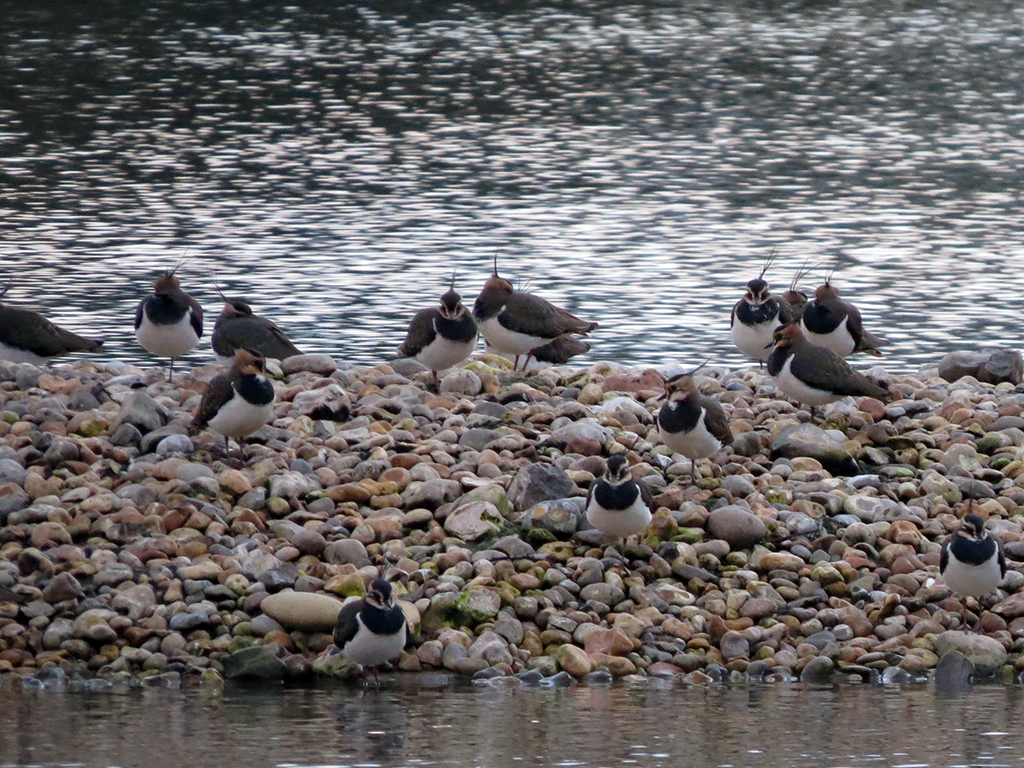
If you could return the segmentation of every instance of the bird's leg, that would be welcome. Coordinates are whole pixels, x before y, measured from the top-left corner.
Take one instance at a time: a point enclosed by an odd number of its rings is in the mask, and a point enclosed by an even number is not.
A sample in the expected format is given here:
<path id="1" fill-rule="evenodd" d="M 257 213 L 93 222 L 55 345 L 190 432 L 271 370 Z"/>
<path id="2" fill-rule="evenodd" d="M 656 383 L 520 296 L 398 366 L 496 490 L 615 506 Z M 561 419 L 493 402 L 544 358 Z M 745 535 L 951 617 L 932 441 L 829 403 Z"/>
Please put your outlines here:
<path id="1" fill-rule="evenodd" d="M 171 358 L 170 361 L 168 375 L 168 383 L 171 383 L 173 380 L 173 370 L 174 358 Z"/>
<path id="2" fill-rule="evenodd" d="M 696 459 L 691 459 L 691 485 L 695 485 L 701 478 L 699 467 Z"/>
<path id="3" fill-rule="evenodd" d="M 759 360 L 759 370 L 763 370 L 764 367 L 763 362 L 764 361 Z"/>
<path id="4" fill-rule="evenodd" d="M 532 357 L 532 353 L 528 353 L 525 360 L 523 367 L 523 372 L 525 373 L 527 371 L 530 360 L 531 361 Z"/>
<path id="5" fill-rule="evenodd" d="M 514 371 L 518 371 L 519 361 L 520 357 L 519 355 L 515 355 L 514 360 L 514 365 L 513 369 Z"/>

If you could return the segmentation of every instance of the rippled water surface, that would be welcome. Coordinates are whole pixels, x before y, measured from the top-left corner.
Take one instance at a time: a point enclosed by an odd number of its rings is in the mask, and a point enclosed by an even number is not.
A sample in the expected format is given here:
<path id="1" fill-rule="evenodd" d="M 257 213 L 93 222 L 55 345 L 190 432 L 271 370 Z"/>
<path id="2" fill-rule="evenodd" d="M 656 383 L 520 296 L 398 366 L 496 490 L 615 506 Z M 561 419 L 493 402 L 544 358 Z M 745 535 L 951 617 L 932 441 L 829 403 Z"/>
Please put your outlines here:
<path id="1" fill-rule="evenodd" d="M 1019 345 L 1024 253 L 1020 235 L 1024 164 L 1024 10 L 1011 3 L 568 3 L 302 2 L 292 5 L 211 1 L 155 4 L 9 3 L 0 33 L 0 195 L 2 272 L 15 280 L 6 299 L 105 339 L 110 357 L 146 359 L 130 333 L 133 309 L 158 272 L 188 255 L 181 277 L 214 318 L 220 307 L 211 279 L 274 318 L 306 349 L 365 363 L 389 358 L 414 310 L 434 303 L 455 268 L 461 292 L 472 301 L 498 252 L 502 274 L 600 324 L 591 357 L 640 364 L 704 358 L 737 365 L 743 358 L 728 342 L 728 310 L 773 247 L 778 257 L 767 277 L 783 288 L 803 261 L 839 264 L 834 283 L 860 306 L 870 329 L 896 343 L 886 358 L 892 369 L 910 370 L 962 345 Z M 805 282 L 812 288 L 825 273 L 821 266 Z M 191 358 L 210 359 L 204 345 Z"/>
<path id="2" fill-rule="evenodd" d="M 247 766 L 455 766 L 632 766 L 704 768 L 866 766 L 885 768 L 984 766 L 995 768 L 1024 764 L 1024 746 L 1019 725 L 1024 715 L 1024 695 L 1019 687 L 983 686 L 948 699 L 940 697 L 933 686 L 807 688 L 791 685 L 696 689 L 653 683 L 634 687 L 504 690 L 483 690 L 464 685 L 453 687 L 442 678 L 407 676 L 386 679 L 380 693 L 345 686 L 319 689 L 227 688 L 223 695 L 152 689 L 91 694 L 0 690 L 0 766 Z"/>

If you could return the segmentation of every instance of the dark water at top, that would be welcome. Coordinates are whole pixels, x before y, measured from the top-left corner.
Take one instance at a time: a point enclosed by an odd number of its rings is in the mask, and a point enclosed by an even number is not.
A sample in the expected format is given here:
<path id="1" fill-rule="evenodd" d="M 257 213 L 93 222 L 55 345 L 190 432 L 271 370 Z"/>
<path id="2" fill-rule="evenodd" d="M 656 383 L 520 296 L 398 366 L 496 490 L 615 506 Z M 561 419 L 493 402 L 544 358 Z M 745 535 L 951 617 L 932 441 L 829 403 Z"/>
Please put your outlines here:
<path id="1" fill-rule="evenodd" d="M 885 361 L 894 370 L 912 370 L 956 346 L 1019 345 L 1024 252 L 1020 237 L 1024 163 L 1024 10 L 1010 3 L 601 3 L 300 2 L 293 5 L 210 2 L 154 4 L 7 3 L 0 32 L 0 271 L 15 278 L 8 300 L 41 309 L 67 326 L 106 337 L 108 357 L 146 359 L 130 334 L 133 309 L 158 272 L 189 253 L 181 276 L 213 317 L 220 309 L 209 276 L 283 325 L 303 347 L 365 364 L 390 357 L 414 309 L 433 304 L 455 268 L 460 290 L 472 301 L 500 250 L 500 272 L 601 325 L 590 358 L 640 363 L 704 359 L 735 366 L 744 360 L 728 341 L 728 310 L 773 247 L 778 258 L 768 277 L 781 289 L 803 261 L 840 263 L 834 283 L 860 306 L 870 329 L 896 343 Z M 819 267 L 805 283 L 813 288 L 825 271 Z M 190 359 L 209 360 L 205 344 Z"/>
<path id="2" fill-rule="evenodd" d="M 466 685 L 431 687 L 408 675 L 399 681 L 389 677 L 379 693 L 350 687 L 290 690 L 229 688 L 221 695 L 151 689 L 91 694 L 0 690 L 0 766 L 54 766 L 174 768 L 350 766 L 354 768 L 437 766 L 464 768 L 643 766 L 649 768 L 819 768 L 843 766 L 873 768 L 955 768 L 965 766 L 1004 768 L 1024 763 L 1024 744 L 1019 724 L 1024 716 L 1024 695 L 1019 687 L 986 686 L 945 699 L 932 686 L 807 688 L 794 685 L 687 688 L 662 683 L 562 690 L 479 690 Z"/>

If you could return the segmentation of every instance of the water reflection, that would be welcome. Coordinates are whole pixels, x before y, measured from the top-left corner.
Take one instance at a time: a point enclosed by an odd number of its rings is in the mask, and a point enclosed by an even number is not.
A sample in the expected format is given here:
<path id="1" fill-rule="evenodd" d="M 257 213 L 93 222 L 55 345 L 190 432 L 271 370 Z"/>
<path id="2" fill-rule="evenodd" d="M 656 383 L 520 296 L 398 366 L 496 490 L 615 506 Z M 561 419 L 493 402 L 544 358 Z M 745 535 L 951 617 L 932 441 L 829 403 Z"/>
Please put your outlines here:
<path id="1" fill-rule="evenodd" d="M 702 768 L 721 766 L 930 766 L 1019 764 L 1024 757 L 1015 727 L 1022 715 L 1021 691 L 1018 687 L 982 686 L 964 692 L 956 701 L 940 698 L 930 686 L 805 688 L 793 685 L 690 689 L 663 683 L 560 690 L 476 689 L 463 683 L 421 688 L 415 676 L 389 677 L 380 692 L 333 686 L 311 689 L 228 688 L 222 695 L 153 689 L 88 694 L 0 690 L 0 765 L 140 765 L 413 766 L 417 765 L 498 766 L 526 763 L 543 766 L 686 765 Z"/>
<path id="2" fill-rule="evenodd" d="M 107 337 L 106 355 L 131 360 L 146 358 L 131 336 L 131 313 L 157 273 L 190 249 L 183 280 L 214 317 L 219 308 L 208 274 L 282 325 L 302 348 L 369 363 L 392 355 L 415 308 L 432 305 L 455 266 L 464 296 L 475 297 L 500 249 L 502 271 L 582 316 L 601 322 L 591 357 L 634 363 L 705 359 L 739 365 L 744 359 L 728 342 L 728 311 L 771 247 L 779 254 L 769 279 L 782 288 L 803 261 L 841 262 L 835 284 L 862 309 L 868 327 L 893 341 L 885 363 L 907 371 L 963 343 L 1018 346 L 1021 179 L 1021 17 L 1000 7 L 967 8 L 945 3 L 926 8 L 854 3 L 772 6 L 575 3 L 571 9 L 402 2 L 344 5 L 316 2 L 249 8 L 215 1 L 158 5 L 132 16 L 47 3 L 20 4 L 0 31 L 0 125 L 0 205 L 4 210 L 4 270 L 16 276 L 9 298 L 76 330 Z M 204 343 L 191 359 L 211 358 Z"/>

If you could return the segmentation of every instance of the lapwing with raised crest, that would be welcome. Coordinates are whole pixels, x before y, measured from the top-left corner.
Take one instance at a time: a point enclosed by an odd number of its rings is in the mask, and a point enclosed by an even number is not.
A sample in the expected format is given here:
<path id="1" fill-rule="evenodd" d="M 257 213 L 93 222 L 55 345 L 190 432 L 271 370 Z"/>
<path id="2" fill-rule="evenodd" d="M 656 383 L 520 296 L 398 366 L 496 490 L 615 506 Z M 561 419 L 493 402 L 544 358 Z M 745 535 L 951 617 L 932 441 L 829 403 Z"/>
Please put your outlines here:
<path id="1" fill-rule="evenodd" d="M 763 277 L 774 260 L 774 249 L 767 258 L 758 276 L 747 283 L 744 295 L 733 307 L 730 322 L 730 331 L 733 342 L 743 352 L 758 361 L 761 368 L 768 355 L 765 347 L 772 340 L 772 334 L 776 328 L 793 320 L 792 312 L 788 303 L 772 295 L 769 284 Z"/>
<path id="2" fill-rule="evenodd" d="M 657 413 L 657 423 L 662 442 L 671 450 L 691 460 L 691 482 L 695 482 L 700 478 L 697 460 L 715 457 L 718 452 L 732 443 L 733 437 L 725 411 L 717 400 L 701 393 L 694 376 L 705 364 L 692 371 L 672 377 L 666 383 L 666 400 Z"/>
<path id="3" fill-rule="evenodd" d="M 239 300 L 227 298 L 214 283 L 215 290 L 225 303 L 221 313 L 214 325 L 211 337 L 212 348 L 218 362 L 224 365 L 230 365 L 234 360 L 235 354 L 240 348 L 255 352 L 266 358 L 282 360 L 302 353 L 280 328 L 272 320 L 255 314 L 249 304 Z"/>
<path id="4" fill-rule="evenodd" d="M 539 296 L 515 290 L 511 282 L 497 274 L 497 257 L 495 257 L 494 271 L 474 303 L 473 315 L 487 343 L 496 350 L 513 358 L 514 369 L 519 370 L 521 359 L 525 370 L 535 349 L 550 344 L 564 335 L 587 335 L 598 327 L 598 323 L 584 321 Z"/>
<path id="5" fill-rule="evenodd" d="M 203 326 L 203 311 L 198 301 L 183 291 L 175 272 L 182 264 L 180 260 L 174 270 L 167 271 L 156 280 L 153 292 L 139 302 L 135 316 L 135 334 L 139 344 L 156 357 L 169 357 L 168 382 L 172 381 L 174 361 L 194 348 L 202 336 Z"/>
<path id="6" fill-rule="evenodd" d="M 870 396 L 884 401 L 889 399 L 888 390 L 874 383 L 863 374 L 855 370 L 840 356 L 831 349 L 811 343 L 804 335 L 798 324 L 792 323 L 777 329 L 774 333 L 771 353 L 766 362 L 768 371 L 782 392 L 797 401 L 811 407 L 812 419 L 815 407 L 838 401 L 847 396 Z"/>
<path id="7" fill-rule="evenodd" d="M 367 670 L 372 670 L 376 684 L 379 685 L 379 667 L 397 657 L 403 650 L 407 641 L 408 626 L 404 611 L 394 602 L 391 583 L 381 577 L 373 581 L 367 594 L 364 598 L 347 602 L 340 611 L 334 631 L 334 653 L 340 653 L 363 668 L 364 680 Z"/>
<path id="8" fill-rule="evenodd" d="M 0 303 L 0 360 L 16 363 L 30 363 L 37 366 L 44 366 L 53 358 L 75 352 L 91 352 L 102 346 L 102 341 L 83 337 L 56 325 L 37 312 Z M 6 295 L 13 282 L 13 277 L 0 293 L 0 300 Z"/>
<path id="9" fill-rule="evenodd" d="M 261 354 L 240 348 L 236 353 L 233 364 L 227 372 L 219 374 L 211 380 L 202 397 L 192 422 L 192 428 L 196 431 L 208 427 L 224 437 L 225 454 L 229 448 L 229 439 L 234 438 L 242 449 L 242 440 L 258 430 L 273 419 L 275 393 L 273 385 L 265 374 L 265 359 Z"/>
<path id="10" fill-rule="evenodd" d="M 440 306 L 420 310 L 413 317 L 404 340 L 398 351 L 399 356 L 412 358 L 432 371 L 435 385 L 439 380 L 438 372 L 454 367 L 469 357 L 476 347 L 478 336 L 478 327 L 471 312 L 463 305 L 461 297 L 454 289 L 455 277 L 453 273 L 450 289 L 440 297 Z"/>
<path id="11" fill-rule="evenodd" d="M 830 272 L 822 285 L 816 288 L 814 298 L 806 303 L 800 317 L 800 324 L 810 342 L 830 349 L 842 357 L 858 352 L 880 357 L 879 348 L 890 345 L 888 341 L 873 335 L 864 330 L 860 312 L 854 305 L 841 299 L 839 292 L 832 284 L 832 275 Z"/>
<path id="12" fill-rule="evenodd" d="M 641 533 L 651 523 L 654 506 L 649 490 L 642 484 L 634 480 L 626 459 L 623 455 L 614 455 L 608 459 L 605 474 L 592 482 L 586 501 L 586 516 L 591 525 L 605 534 L 619 538 L 624 546 L 629 536 Z"/>
<path id="13" fill-rule="evenodd" d="M 1006 575 L 1006 564 L 1002 548 L 997 539 L 985 529 L 985 520 L 973 512 L 963 517 L 957 529 L 943 543 L 940 556 L 940 571 L 947 586 L 955 593 L 964 598 L 972 597 L 979 600 L 995 591 Z"/>
<path id="14" fill-rule="evenodd" d="M 799 286 L 800 281 L 809 273 L 810 269 L 807 265 L 807 259 L 804 263 L 794 275 L 789 287 L 781 296 L 781 300 L 788 304 L 792 321 L 800 321 L 805 307 L 808 301 L 808 296 Z"/>

